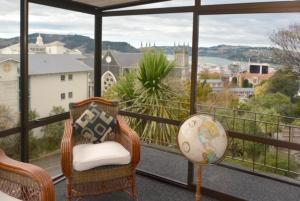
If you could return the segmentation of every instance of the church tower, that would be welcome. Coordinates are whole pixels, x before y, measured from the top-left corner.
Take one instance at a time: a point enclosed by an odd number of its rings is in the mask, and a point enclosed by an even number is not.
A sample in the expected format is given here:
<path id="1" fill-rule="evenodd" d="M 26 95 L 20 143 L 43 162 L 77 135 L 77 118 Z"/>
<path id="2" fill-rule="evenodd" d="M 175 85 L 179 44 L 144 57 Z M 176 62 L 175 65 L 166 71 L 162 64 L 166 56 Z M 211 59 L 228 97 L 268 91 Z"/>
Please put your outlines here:
<path id="1" fill-rule="evenodd" d="M 155 51 L 155 42 L 153 47 L 153 45 L 151 45 L 150 41 L 148 44 L 147 41 L 145 47 L 143 47 L 143 43 L 141 41 L 141 45 L 140 49 L 141 53 L 143 53 Z"/>
<path id="2" fill-rule="evenodd" d="M 43 46 L 44 45 L 43 40 L 43 39 L 40 34 L 39 34 L 36 39 L 36 45 L 41 46 Z"/>
<path id="3" fill-rule="evenodd" d="M 177 47 L 176 48 L 176 44 L 174 44 L 174 48 L 175 62 L 177 67 L 188 67 L 189 65 L 189 56 L 188 45 L 187 47 L 184 43 L 181 47 L 179 43 Z"/>

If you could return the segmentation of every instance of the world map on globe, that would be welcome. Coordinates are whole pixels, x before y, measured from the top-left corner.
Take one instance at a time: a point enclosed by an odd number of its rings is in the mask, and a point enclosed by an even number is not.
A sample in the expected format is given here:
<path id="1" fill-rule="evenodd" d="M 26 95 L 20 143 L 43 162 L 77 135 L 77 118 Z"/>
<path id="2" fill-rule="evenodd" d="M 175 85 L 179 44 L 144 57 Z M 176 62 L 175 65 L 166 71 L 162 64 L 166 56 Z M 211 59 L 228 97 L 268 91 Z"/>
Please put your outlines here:
<path id="1" fill-rule="evenodd" d="M 210 116 L 206 115 L 195 115 L 184 121 L 180 128 L 178 136 L 178 144 L 181 151 L 185 157 L 194 162 L 202 164 L 208 164 L 215 163 L 222 159 L 224 155 L 227 148 L 227 137 L 226 132 L 221 123 L 214 119 Z"/>

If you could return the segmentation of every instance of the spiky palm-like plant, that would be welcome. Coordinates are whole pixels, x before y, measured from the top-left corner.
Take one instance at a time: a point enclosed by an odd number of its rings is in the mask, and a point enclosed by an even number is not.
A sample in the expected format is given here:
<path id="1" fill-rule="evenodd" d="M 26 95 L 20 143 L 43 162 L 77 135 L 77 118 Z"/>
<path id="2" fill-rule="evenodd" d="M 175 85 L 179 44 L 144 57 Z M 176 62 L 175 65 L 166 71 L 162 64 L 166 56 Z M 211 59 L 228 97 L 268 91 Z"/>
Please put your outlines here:
<path id="1" fill-rule="evenodd" d="M 172 102 L 177 96 L 167 82 L 167 77 L 170 77 L 170 73 L 174 67 L 174 62 L 169 62 L 166 56 L 161 52 L 149 52 L 144 54 L 143 58 L 140 63 L 139 68 L 137 71 L 130 72 L 120 79 L 105 95 L 109 98 L 117 98 L 122 101 L 126 101 L 134 99 L 134 101 L 126 103 L 126 109 L 132 112 L 165 118 L 170 119 L 175 119 L 178 112 L 171 107 L 178 107 Z M 137 119 L 128 117 L 127 119 L 131 127 L 138 132 L 144 142 L 153 143 L 163 145 L 172 145 L 176 144 L 177 127 L 152 121 L 147 122 Z"/>
<path id="2" fill-rule="evenodd" d="M 104 96 L 107 98 L 112 99 L 116 99 L 116 98 L 122 101 L 128 101 L 136 98 L 137 97 L 136 88 L 137 76 L 137 72 L 134 70 L 133 70 L 120 77 L 120 78 L 116 84 L 112 86 L 112 88 L 105 93 Z"/>
<path id="3" fill-rule="evenodd" d="M 139 85 L 137 90 L 138 96 L 134 101 L 132 111 L 138 113 L 170 119 L 175 119 L 175 110 L 171 108 L 173 104 L 172 101 L 176 96 L 175 92 L 169 87 L 165 81 L 174 67 L 174 62 L 169 62 L 166 56 L 161 52 L 149 52 L 144 54 L 144 56 L 140 64 L 140 68 L 138 74 Z M 159 144 L 164 145 L 173 145 L 176 141 L 177 128 L 175 126 L 154 122 L 131 119 L 130 124 L 136 131 L 138 131 L 143 141 L 151 143 Z"/>

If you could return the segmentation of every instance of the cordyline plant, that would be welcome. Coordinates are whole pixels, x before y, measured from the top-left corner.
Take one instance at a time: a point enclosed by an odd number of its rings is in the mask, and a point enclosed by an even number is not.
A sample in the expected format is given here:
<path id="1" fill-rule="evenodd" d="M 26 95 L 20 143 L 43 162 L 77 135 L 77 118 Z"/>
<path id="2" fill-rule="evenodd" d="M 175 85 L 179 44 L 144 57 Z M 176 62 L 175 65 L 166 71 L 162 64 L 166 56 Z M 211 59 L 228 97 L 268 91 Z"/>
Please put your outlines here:
<path id="1" fill-rule="evenodd" d="M 134 73 L 136 78 L 134 82 L 132 79 L 121 78 L 122 82 L 118 82 L 112 89 L 122 101 L 126 100 L 126 92 L 130 92 L 127 97 L 135 97 L 133 102 L 131 102 L 129 111 L 131 112 L 170 119 L 176 119 L 176 111 L 172 109 L 173 101 L 176 97 L 175 93 L 167 83 L 166 79 L 170 74 L 175 65 L 174 62 L 169 62 L 163 52 L 146 52 L 144 55 L 140 63 L 138 71 Z M 178 131 L 175 126 L 165 124 L 152 121 L 145 121 L 133 118 L 128 118 L 129 125 L 139 133 L 142 141 L 167 146 L 176 144 L 176 136 Z M 119 85 L 125 85 L 133 88 L 130 90 L 123 86 L 117 86 Z M 129 77 L 132 78 L 132 74 L 128 74 Z"/>
<path id="2" fill-rule="evenodd" d="M 175 117 L 174 110 L 170 107 L 172 107 L 172 101 L 176 96 L 170 87 L 166 84 L 166 79 L 175 66 L 174 62 L 169 62 L 166 56 L 161 52 L 147 52 L 144 56 L 140 63 L 140 67 L 137 78 L 138 77 L 139 82 L 138 92 L 139 96 L 135 99 L 133 111 L 142 114 L 170 119 L 174 119 Z M 142 140 L 151 143 L 159 144 L 164 145 L 171 145 L 176 142 L 176 138 L 177 132 L 176 127 L 169 125 L 152 121 L 145 122 L 141 120 L 135 120 L 135 126 L 136 130 L 140 133 Z"/>

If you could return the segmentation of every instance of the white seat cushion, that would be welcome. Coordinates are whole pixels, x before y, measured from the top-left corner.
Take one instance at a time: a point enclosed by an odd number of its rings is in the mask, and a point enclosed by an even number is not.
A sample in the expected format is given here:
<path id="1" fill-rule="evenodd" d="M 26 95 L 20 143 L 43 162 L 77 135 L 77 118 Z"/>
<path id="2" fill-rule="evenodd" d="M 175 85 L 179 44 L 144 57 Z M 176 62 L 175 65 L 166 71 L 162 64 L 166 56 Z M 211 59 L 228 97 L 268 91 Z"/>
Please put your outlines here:
<path id="1" fill-rule="evenodd" d="M 1 191 L 0 192 L 0 200 L 3 201 L 22 201 L 20 200 L 15 198 L 11 196 L 10 196 L 7 194 Z"/>
<path id="2" fill-rule="evenodd" d="M 105 141 L 105 142 L 97 144 L 83 144 L 77 145 L 73 147 L 73 168 L 78 171 L 82 171 L 91 169 L 97 167 L 108 165 L 122 165 L 129 164 L 131 160 L 131 157 L 129 152 L 120 144 L 116 142 L 112 141 Z"/>

